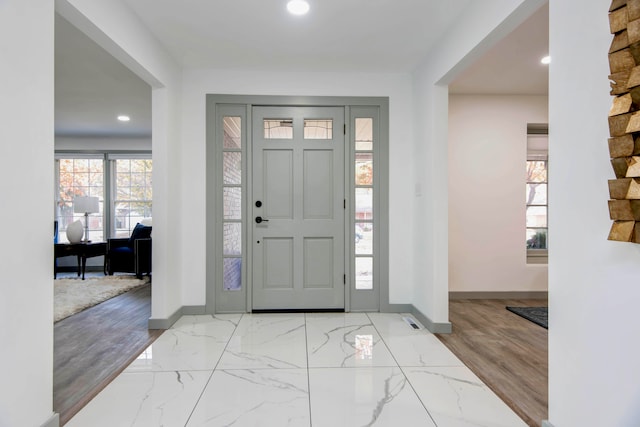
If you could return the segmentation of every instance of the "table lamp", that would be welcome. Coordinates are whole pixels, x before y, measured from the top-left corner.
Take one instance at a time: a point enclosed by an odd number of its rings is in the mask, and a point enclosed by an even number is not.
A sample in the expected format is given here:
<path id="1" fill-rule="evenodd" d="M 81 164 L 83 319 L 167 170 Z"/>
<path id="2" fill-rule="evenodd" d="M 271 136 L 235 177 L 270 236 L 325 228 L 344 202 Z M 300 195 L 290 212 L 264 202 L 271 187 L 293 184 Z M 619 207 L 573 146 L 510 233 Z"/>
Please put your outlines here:
<path id="1" fill-rule="evenodd" d="M 97 197 L 84 196 L 74 197 L 74 213 L 84 213 L 85 219 L 85 225 L 84 242 L 89 242 L 88 218 L 89 213 L 95 213 L 99 212 L 99 198 Z"/>

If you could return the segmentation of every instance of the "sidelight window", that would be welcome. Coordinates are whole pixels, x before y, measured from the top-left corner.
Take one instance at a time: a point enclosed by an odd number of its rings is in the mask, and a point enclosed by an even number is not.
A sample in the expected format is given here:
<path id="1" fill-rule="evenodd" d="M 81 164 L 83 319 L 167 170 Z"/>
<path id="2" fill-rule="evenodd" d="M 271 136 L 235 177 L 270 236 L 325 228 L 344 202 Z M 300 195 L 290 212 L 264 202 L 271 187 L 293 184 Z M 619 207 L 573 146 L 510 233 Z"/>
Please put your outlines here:
<path id="1" fill-rule="evenodd" d="M 355 128 L 355 150 L 354 157 L 355 185 L 354 189 L 355 197 L 355 228 L 354 232 L 355 250 L 355 290 L 369 290 L 373 289 L 374 232 L 374 164 L 373 141 L 373 118 L 356 118 L 354 122 Z"/>
<path id="2" fill-rule="evenodd" d="M 226 116 L 222 120 L 223 124 L 222 181 L 223 222 L 222 226 L 223 238 L 223 289 L 227 291 L 238 291 L 242 289 L 242 257 L 243 253 L 242 236 L 242 131 L 242 117 Z M 269 129 L 265 122 L 265 136 Z"/>

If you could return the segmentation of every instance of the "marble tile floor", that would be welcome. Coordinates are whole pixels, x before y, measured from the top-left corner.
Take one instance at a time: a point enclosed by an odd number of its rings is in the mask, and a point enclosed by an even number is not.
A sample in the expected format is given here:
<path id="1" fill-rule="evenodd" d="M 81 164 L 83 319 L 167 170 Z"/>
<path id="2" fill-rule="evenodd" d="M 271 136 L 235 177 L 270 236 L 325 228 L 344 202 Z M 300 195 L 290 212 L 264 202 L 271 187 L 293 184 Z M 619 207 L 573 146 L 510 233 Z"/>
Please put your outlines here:
<path id="1" fill-rule="evenodd" d="M 266 426 L 270 427 L 297 426 L 329 427 L 350 426 L 513 427 L 527 425 L 435 337 L 423 328 L 416 330 L 405 320 L 410 315 L 377 313 L 298 313 L 294 314 L 241 314 L 184 316 L 170 329 L 166 331 L 133 363 L 65 425 L 72 427 L 173 426 Z"/>

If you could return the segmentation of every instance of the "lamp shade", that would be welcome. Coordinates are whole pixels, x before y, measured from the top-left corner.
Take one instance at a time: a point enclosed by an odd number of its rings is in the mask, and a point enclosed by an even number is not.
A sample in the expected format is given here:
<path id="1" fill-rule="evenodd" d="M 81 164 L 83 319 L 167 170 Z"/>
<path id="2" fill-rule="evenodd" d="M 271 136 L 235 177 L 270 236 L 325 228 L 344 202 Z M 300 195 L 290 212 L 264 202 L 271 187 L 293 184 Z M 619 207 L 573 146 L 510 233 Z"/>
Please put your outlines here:
<path id="1" fill-rule="evenodd" d="M 99 212 L 99 201 L 98 197 L 79 196 L 74 198 L 74 213 L 95 213 Z"/>

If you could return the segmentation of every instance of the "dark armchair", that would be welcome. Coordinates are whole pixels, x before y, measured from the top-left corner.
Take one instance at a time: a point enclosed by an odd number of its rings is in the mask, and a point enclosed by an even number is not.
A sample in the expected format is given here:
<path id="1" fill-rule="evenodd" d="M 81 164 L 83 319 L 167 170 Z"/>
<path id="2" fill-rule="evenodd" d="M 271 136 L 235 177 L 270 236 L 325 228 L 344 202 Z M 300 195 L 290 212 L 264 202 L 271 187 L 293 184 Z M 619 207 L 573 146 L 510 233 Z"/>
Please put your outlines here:
<path id="1" fill-rule="evenodd" d="M 114 272 L 125 272 L 134 273 L 139 279 L 144 274 L 151 275 L 151 261 L 152 251 L 151 226 L 145 226 L 141 224 L 137 224 L 129 238 L 113 238 L 107 239 L 107 248 L 106 269 L 108 274 L 112 276 Z"/>

